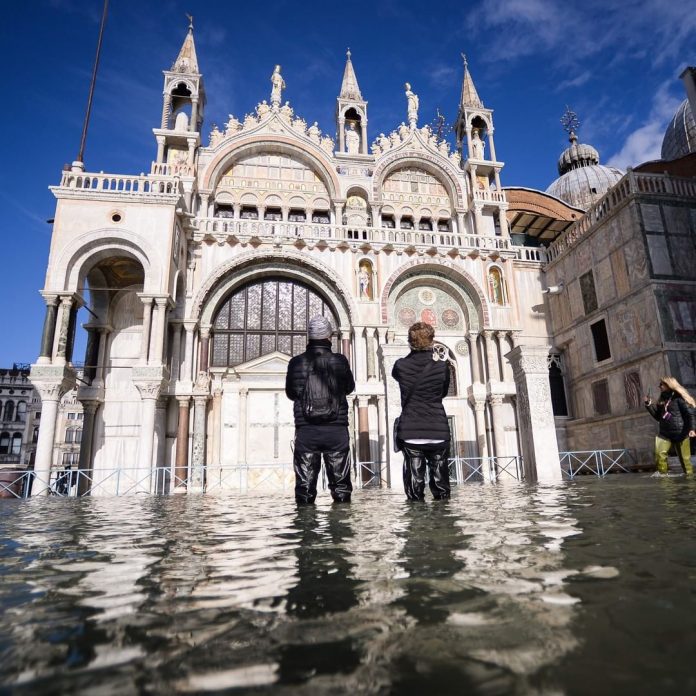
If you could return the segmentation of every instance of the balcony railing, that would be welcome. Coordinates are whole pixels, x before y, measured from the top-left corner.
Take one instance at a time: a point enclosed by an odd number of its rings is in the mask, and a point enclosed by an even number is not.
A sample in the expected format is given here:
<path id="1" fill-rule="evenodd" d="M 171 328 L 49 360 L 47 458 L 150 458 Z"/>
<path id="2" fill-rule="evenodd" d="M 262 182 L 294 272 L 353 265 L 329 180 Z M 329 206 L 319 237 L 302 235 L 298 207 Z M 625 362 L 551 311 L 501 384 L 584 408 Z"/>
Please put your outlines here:
<path id="1" fill-rule="evenodd" d="M 174 194 L 179 195 L 183 194 L 183 188 L 179 178 L 166 175 L 146 175 L 132 176 L 66 171 L 62 175 L 60 187 L 77 190 L 123 194 L 129 196 L 137 196 L 157 194 Z"/>
<path id="2" fill-rule="evenodd" d="M 544 249 L 536 247 L 521 247 L 512 245 L 509 239 L 495 236 L 463 234 L 453 232 L 413 230 L 362 226 L 338 225 L 327 223 L 316 223 L 238 219 L 215 217 L 196 219 L 198 230 L 195 236 L 201 239 L 208 237 L 221 242 L 232 237 L 242 241 L 254 238 L 269 242 L 302 240 L 314 242 L 362 242 L 381 245 L 392 245 L 404 248 L 411 246 L 420 247 L 508 252 L 523 260 L 541 262 L 545 260 Z"/>

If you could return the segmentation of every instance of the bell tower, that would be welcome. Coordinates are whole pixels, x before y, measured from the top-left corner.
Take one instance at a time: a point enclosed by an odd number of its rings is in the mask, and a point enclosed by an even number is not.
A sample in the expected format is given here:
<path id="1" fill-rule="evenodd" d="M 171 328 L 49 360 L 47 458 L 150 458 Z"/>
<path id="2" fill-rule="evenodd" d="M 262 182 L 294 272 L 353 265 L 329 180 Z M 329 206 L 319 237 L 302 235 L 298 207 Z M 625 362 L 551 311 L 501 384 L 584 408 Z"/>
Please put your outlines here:
<path id="1" fill-rule="evenodd" d="M 474 214 L 474 224 L 477 234 L 493 234 L 508 237 L 508 230 L 506 211 L 508 206 L 500 183 L 500 171 L 505 163 L 497 161 L 494 142 L 493 111 L 485 107 L 477 92 L 469 70 L 466 56 L 462 54 L 464 71 L 458 112 L 454 128 L 457 149 L 461 155 L 462 167 L 467 174 L 470 190 L 470 206 Z"/>
<path id="2" fill-rule="evenodd" d="M 170 70 L 163 71 L 164 77 L 163 104 L 161 126 L 153 131 L 157 141 L 157 154 L 155 171 L 159 169 L 162 173 L 192 176 L 196 149 L 200 144 L 200 131 L 202 124 L 206 99 L 202 76 L 199 71 L 193 33 L 193 18 L 189 16 L 188 32 L 178 55 Z"/>
<path id="3" fill-rule="evenodd" d="M 337 100 L 336 117 L 337 121 L 338 153 L 368 155 L 367 142 L 367 102 L 363 100 L 352 63 L 350 49 L 348 49 L 341 90 Z"/>

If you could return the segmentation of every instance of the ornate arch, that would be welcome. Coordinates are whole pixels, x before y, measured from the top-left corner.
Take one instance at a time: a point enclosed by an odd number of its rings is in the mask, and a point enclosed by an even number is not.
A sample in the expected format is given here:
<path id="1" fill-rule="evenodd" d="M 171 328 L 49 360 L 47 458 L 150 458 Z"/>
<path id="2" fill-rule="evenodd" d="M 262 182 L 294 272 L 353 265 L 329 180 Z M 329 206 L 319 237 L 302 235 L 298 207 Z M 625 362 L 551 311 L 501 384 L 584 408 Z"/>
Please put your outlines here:
<path id="1" fill-rule="evenodd" d="M 448 162 L 444 161 L 441 156 L 420 151 L 404 150 L 388 155 L 380 161 L 373 174 L 373 199 L 381 202 L 383 182 L 389 174 L 398 169 L 411 165 L 419 167 L 436 177 L 446 188 L 451 201 L 454 208 L 460 208 L 465 206 L 465 195 L 456 173 Z"/>
<path id="2" fill-rule="evenodd" d="M 173 74 L 169 80 L 167 86 L 167 93 L 171 95 L 173 89 L 177 87 L 179 84 L 184 83 L 191 93 L 192 95 L 198 93 L 198 87 L 192 82 L 187 78 L 184 77 L 179 74 Z"/>
<path id="3" fill-rule="evenodd" d="M 144 273 L 144 292 L 159 292 L 162 280 L 162 267 L 159 255 L 144 237 L 128 230 L 115 231 L 111 227 L 99 230 L 92 230 L 76 237 L 61 252 L 51 274 L 46 290 L 76 291 L 81 286 L 88 271 L 100 257 L 113 256 L 115 252 L 121 252 L 137 260 L 142 266 Z"/>
<path id="4" fill-rule="evenodd" d="M 476 111 L 469 114 L 467 121 L 467 126 L 471 129 L 474 118 L 480 118 L 486 125 L 487 131 L 489 134 L 493 132 L 492 120 L 489 114 L 484 113 Z"/>
<path id="5" fill-rule="evenodd" d="M 205 190 L 214 190 L 223 174 L 235 161 L 246 155 L 258 154 L 269 150 L 295 157 L 318 173 L 332 198 L 340 197 L 340 185 L 338 177 L 331 164 L 325 161 L 326 155 L 319 147 L 311 146 L 287 135 L 267 133 L 263 132 L 247 136 L 228 144 L 217 153 L 206 169 L 201 188 Z"/>
<path id="6" fill-rule="evenodd" d="M 304 254 L 288 251 L 281 253 L 270 251 L 251 251 L 242 254 L 223 263 L 214 270 L 194 298 L 188 319 L 206 325 L 211 323 L 213 314 L 225 297 L 235 288 L 255 278 L 271 275 L 278 275 L 299 280 L 315 288 L 330 301 L 338 318 L 340 331 L 348 331 L 353 323 L 353 319 L 357 314 L 357 310 L 349 290 L 338 275 L 332 270 L 311 258 L 310 254 Z"/>
<path id="7" fill-rule="evenodd" d="M 477 281 L 465 270 L 456 266 L 451 262 L 432 259 L 416 259 L 401 266 L 391 275 L 383 286 L 380 303 L 382 323 L 387 324 L 389 320 L 389 308 L 394 299 L 391 294 L 394 287 L 402 282 L 417 277 L 413 270 L 417 270 L 420 278 L 424 277 L 429 270 L 450 280 L 459 291 L 465 301 L 468 297 L 471 303 L 469 307 L 471 329 L 479 330 L 489 325 L 489 319 L 488 304 L 485 296 Z"/>

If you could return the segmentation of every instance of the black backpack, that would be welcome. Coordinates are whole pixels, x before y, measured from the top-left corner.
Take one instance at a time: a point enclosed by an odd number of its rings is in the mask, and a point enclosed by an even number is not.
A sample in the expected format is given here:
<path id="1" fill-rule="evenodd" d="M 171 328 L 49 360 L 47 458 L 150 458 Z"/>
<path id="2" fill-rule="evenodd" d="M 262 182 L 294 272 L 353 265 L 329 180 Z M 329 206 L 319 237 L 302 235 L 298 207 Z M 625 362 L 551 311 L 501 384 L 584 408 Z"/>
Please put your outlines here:
<path id="1" fill-rule="evenodd" d="M 335 420 L 339 409 L 336 380 L 333 371 L 329 369 L 328 362 L 326 358 L 317 358 L 309 365 L 309 370 L 302 397 L 302 412 L 304 417 L 308 422 L 316 424 Z"/>

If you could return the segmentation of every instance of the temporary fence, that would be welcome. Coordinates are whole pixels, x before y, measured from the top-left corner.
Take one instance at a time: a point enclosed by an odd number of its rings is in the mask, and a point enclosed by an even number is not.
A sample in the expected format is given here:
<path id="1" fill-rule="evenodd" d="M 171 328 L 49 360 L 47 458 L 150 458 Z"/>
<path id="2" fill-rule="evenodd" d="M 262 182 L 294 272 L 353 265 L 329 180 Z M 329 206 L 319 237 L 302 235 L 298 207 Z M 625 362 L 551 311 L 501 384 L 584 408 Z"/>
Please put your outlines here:
<path id="1" fill-rule="evenodd" d="M 49 495 L 62 497 L 95 496 L 119 496 L 136 494 L 163 495 L 190 492 L 220 493 L 230 491 L 291 491 L 294 487 L 294 470 L 291 462 L 273 463 L 263 464 L 242 464 L 230 466 L 210 465 L 190 468 L 186 477 L 179 477 L 174 467 L 134 468 L 119 468 L 88 470 L 54 469 L 46 477 L 38 475 L 35 471 L 0 469 L 0 498 L 28 498 L 33 494 L 45 492 Z M 450 480 L 454 485 L 487 481 L 525 480 L 522 456 L 502 457 L 455 457 L 449 459 Z M 581 474 L 589 474 L 603 477 L 610 473 L 627 473 L 635 469 L 635 457 L 629 449 L 572 451 L 560 453 L 560 464 L 564 477 L 572 479 Z M 355 488 L 379 488 L 388 486 L 387 465 L 376 461 L 354 463 L 353 481 Z M 326 488 L 326 480 L 323 476 L 320 485 Z"/>

